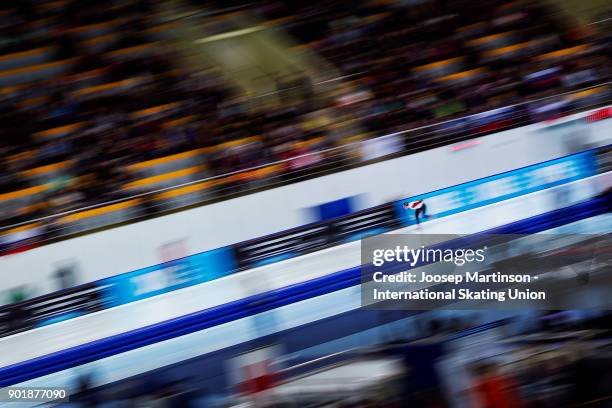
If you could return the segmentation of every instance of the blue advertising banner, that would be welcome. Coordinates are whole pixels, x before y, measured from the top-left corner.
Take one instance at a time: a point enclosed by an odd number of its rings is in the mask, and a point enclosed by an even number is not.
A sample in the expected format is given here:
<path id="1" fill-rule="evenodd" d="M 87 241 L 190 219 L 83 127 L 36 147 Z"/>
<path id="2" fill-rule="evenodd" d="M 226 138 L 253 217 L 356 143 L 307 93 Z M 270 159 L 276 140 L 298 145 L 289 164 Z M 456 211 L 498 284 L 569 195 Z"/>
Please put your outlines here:
<path id="1" fill-rule="evenodd" d="M 557 186 L 594 175 L 596 171 L 594 154 L 589 151 L 492 176 L 455 186 L 397 201 L 395 205 L 397 214 L 402 221 L 404 225 L 412 225 L 416 223 L 414 211 L 406 211 L 403 207 L 404 203 L 424 200 L 428 208 L 428 212 L 435 212 L 436 217 L 442 217 L 479 207 L 510 199 L 522 195 Z"/>
<path id="2" fill-rule="evenodd" d="M 218 249 L 201 253 L 108 278 L 99 282 L 101 286 L 105 287 L 105 294 L 110 307 L 139 300 L 219 278 L 230 274 L 236 267 L 232 249 L 228 247 Z"/>

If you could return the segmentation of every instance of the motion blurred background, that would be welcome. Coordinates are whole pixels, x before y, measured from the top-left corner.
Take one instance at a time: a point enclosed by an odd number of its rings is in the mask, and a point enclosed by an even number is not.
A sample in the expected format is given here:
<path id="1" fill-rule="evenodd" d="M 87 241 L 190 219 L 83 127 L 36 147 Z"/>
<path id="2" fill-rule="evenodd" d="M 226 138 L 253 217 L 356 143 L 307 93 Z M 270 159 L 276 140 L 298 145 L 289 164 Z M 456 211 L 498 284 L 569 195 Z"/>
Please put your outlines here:
<path id="1" fill-rule="evenodd" d="M 577 257 L 571 269 L 580 277 L 610 273 L 609 257 L 612 117 L 611 6 L 608 1 L 486 0 L 254 1 L 122 0 L 22 0 L 0 4 L 0 386 L 68 387 L 71 402 L 49 402 L 49 406 L 83 406 L 510 407 L 612 406 L 610 291 L 593 289 L 589 311 L 381 311 L 360 309 L 360 238 L 384 233 L 437 234 L 548 234 L 545 241 L 524 240 L 508 258 L 538 259 L 559 253 L 588 253 L 598 260 L 583 271 L 585 259 Z M 402 203 L 421 199 L 434 218 L 419 224 Z M 582 235 L 569 243 L 554 236 Z"/>

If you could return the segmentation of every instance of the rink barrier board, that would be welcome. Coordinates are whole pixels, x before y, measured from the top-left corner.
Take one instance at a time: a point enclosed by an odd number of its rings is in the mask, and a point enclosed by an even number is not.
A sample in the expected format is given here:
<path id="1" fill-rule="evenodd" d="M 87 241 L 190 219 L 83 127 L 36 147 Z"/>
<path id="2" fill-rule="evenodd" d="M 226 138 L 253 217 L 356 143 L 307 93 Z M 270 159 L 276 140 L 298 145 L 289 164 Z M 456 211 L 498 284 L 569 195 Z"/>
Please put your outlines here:
<path id="1" fill-rule="evenodd" d="M 146 327 L 117 335 L 5 367 L 0 369 L 0 387 L 12 385 L 131 350 L 205 329 L 307 299 L 360 284 L 361 278 L 361 267 L 355 267 L 309 281 L 260 294 Z M 473 235 L 473 238 L 490 234 L 521 234 L 543 231 L 579 220 L 610 212 L 610 196 L 604 196 L 589 201 L 519 221 Z"/>

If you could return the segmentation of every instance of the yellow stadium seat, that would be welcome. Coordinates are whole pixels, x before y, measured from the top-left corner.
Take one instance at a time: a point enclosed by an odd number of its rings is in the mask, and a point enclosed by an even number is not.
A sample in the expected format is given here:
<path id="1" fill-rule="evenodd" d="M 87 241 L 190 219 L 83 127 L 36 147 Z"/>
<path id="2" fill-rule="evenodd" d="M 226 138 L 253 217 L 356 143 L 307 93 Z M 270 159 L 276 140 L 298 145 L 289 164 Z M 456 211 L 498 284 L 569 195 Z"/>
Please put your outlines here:
<path id="1" fill-rule="evenodd" d="M 169 163 L 173 161 L 180 160 L 187 158 L 194 157 L 203 153 L 205 151 L 202 149 L 196 149 L 184 152 L 159 158 L 145 161 L 133 164 L 128 166 L 127 169 L 132 171 L 145 169 L 159 165 Z"/>
<path id="2" fill-rule="evenodd" d="M 441 67 L 450 65 L 463 60 L 463 57 L 456 57 L 454 58 L 448 59 L 435 62 L 416 67 L 412 70 L 419 72 L 426 71 L 435 68 L 439 68 Z"/>
<path id="3" fill-rule="evenodd" d="M 492 57 L 499 56 L 505 54 L 523 49 L 529 46 L 530 42 L 522 42 L 524 43 L 519 43 L 506 46 L 485 51 L 483 55 L 487 57 Z"/>
<path id="4" fill-rule="evenodd" d="M 577 54 L 578 53 L 586 51 L 589 49 L 589 45 L 580 45 L 571 47 L 539 55 L 534 58 L 537 60 L 541 60 L 558 58 Z"/>
<path id="5" fill-rule="evenodd" d="M 187 168 L 178 170 L 154 176 L 144 178 L 133 181 L 126 184 L 124 186 L 125 189 L 130 189 L 148 186 L 152 186 L 159 183 L 170 180 L 182 177 L 193 175 L 205 169 L 205 166 L 194 166 Z"/>
<path id="6" fill-rule="evenodd" d="M 44 192 L 50 187 L 46 184 L 41 184 L 43 185 L 39 185 L 19 190 L 0 194 L 0 201 L 6 201 L 31 196 L 40 193 Z"/>
<path id="7" fill-rule="evenodd" d="M 507 32 L 499 33 L 477 38 L 472 40 L 467 41 L 468 46 L 469 45 L 478 45 L 482 44 L 501 38 L 505 37 L 511 34 L 513 32 L 509 31 Z"/>
<path id="8" fill-rule="evenodd" d="M 38 132 L 35 134 L 37 137 L 44 138 L 60 137 L 83 128 L 85 124 L 84 122 L 77 122 L 77 123 L 61 126 Z"/>
<path id="9" fill-rule="evenodd" d="M 457 73 L 452 74 L 442 77 L 435 79 L 435 81 L 442 82 L 464 79 L 474 76 L 478 74 L 486 72 L 487 71 L 483 68 L 475 68 L 475 69 L 464 71 Z"/>
<path id="10" fill-rule="evenodd" d="M 59 221 L 61 223 L 68 223 L 73 222 L 106 214 L 128 208 L 136 206 L 141 203 L 142 199 L 133 199 L 126 201 L 122 202 L 105 206 L 92 209 L 69 214 L 60 218 Z"/>
<path id="11" fill-rule="evenodd" d="M 162 112 L 176 108 L 178 105 L 178 103 L 170 103 L 153 107 L 134 112 L 130 116 L 133 118 L 142 118 L 148 116 L 154 115 Z"/>

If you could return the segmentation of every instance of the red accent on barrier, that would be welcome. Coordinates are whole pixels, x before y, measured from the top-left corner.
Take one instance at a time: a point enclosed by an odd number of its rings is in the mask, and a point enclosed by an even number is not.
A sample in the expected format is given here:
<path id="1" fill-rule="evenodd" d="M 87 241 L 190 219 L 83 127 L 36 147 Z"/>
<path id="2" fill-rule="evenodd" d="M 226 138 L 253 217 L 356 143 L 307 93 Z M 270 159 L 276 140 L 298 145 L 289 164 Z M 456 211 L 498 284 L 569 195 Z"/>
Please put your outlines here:
<path id="1" fill-rule="evenodd" d="M 450 150 L 453 152 L 461 151 L 462 150 L 480 145 L 482 142 L 479 140 L 473 140 L 469 141 L 451 146 Z"/>
<path id="2" fill-rule="evenodd" d="M 585 118 L 587 122 L 595 122 L 607 119 L 611 117 L 612 117 L 612 107 L 608 107 L 608 108 L 601 109 L 597 111 L 590 114 Z"/>
<path id="3" fill-rule="evenodd" d="M 273 388 L 277 383 L 275 374 L 272 370 L 268 361 L 264 361 L 253 364 L 243 367 L 244 376 L 246 380 L 243 384 L 243 391 L 247 394 L 254 394 Z"/>

